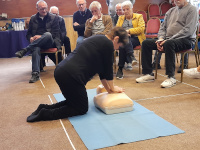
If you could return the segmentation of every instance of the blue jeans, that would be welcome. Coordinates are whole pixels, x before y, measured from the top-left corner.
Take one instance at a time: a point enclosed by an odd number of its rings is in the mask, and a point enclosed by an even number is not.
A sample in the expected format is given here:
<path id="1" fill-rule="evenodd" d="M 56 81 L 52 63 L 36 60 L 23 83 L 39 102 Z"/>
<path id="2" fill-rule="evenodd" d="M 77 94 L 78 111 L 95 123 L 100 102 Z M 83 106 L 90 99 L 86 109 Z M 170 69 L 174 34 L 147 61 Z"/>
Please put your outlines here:
<path id="1" fill-rule="evenodd" d="M 77 46 L 82 43 L 85 38 L 84 36 L 78 36 L 77 40 L 77 44 L 75 45 Z"/>
<path id="2" fill-rule="evenodd" d="M 41 52 L 40 54 L 41 49 L 47 49 L 56 47 L 53 39 L 51 33 L 47 32 L 43 34 L 40 38 L 36 40 L 31 43 L 26 47 L 28 51 L 29 50 L 32 51 L 32 72 L 40 72 L 40 62 Z"/>

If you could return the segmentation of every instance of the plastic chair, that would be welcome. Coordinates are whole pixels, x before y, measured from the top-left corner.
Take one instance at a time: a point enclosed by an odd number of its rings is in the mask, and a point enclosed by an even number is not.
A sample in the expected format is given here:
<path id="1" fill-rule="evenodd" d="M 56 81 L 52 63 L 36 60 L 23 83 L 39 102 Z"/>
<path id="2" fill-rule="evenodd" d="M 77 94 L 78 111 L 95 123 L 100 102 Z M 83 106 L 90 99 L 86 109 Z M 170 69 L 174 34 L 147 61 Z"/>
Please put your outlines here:
<path id="1" fill-rule="evenodd" d="M 166 13 L 172 6 L 169 2 L 165 1 L 161 3 L 160 6 L 160 12 L 161 16 L 165 16 Z"/>
<path id="2" fill-rule="evenodd" d="M 160 26 L 160 19 L 156 17 L 152 17 L 154 18 L 150 18 L 147 23 L 146 30 L 146 35 L 145 33 L 146 38 L 153 38 L 151 39 L 157 38 L 158 33 Z"/>
<path id="3" fill-rule="evenodd" d="M 187 54 L 194 53 L 196 60 L 196 66 L 198 67 L 199 62 L 198 61 L 199 59 L 198 54 L 199 56 L 198 41 L 198 34 L 199 30 L 197 26 L 196 34 L 197 36 L 196 35 L 196 40 L 195 45 L 193 49 L 192 48 L 190 49 L 177 52 L 176 53 L 176 54 L 180 53 L 178 54 L 183 54 L 182 57 L 182 62 L 184 62 L 184 58 L 185 54 L 189 53 Z M 163 52 L 158 51 L 157 55 L 156 64 L 155 79 L 157 79 L 157 74 L 158 60 L 158 53 L 166 53 L 162 51 Z M 184 63 L 182 63 L 181 66 L 181 83 L 183 80 L 183 75 Z M 189 61 L 188 62 L 189 64 Z"/>

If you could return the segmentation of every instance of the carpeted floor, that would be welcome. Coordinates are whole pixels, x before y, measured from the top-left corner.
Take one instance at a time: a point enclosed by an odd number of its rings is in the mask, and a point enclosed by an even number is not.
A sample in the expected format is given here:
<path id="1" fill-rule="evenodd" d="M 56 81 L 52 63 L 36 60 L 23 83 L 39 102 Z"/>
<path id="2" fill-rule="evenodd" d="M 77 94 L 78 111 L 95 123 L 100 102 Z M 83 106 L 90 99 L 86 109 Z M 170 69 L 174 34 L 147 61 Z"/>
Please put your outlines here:
<path id="1" fill-rule="evenodd" d="M 64 150 L 74 150 L 72 149 L 83 150 L 87 149 L 72 126 L 68 119 L 33 123 L 27 123 L 26 119 L 37 107 L 41 103 L 55 103 L 56 101 L 53 96 L 54 93 L 61 93 L 53 77 L 55 67 L 50 60 L 47 63 L 46 72 L 41 73 L 41 80 L 33 84 L 29 84 L 28 82 L 31 76 L 31 57 L 28 56 L 21 59 L 16 58 L 0 59 L 0 98 L 0 112 L 1 116 L 0 127 L 0 149 L 5 150 Z M 186 132 L 183 134 L 175 135 L 126 144 L 122 144 L 112 147 L 104 148 L 110 150 L 162 150 L 199 150 L 200 140 L 200 129 L 199 131 L 200 121 L 199 117 L 200 111 L 200 79 L 191 79 L 185 76 L 184 77 L 183 83 L 178 82 L 176 86 L 166 89 L 160 88 L 160 84 L 165 80 L 164 56 L 163 54 L 161 65 L 162 69 L 158 71 L 158 78 L 155 82 L 139 84 L 134 81 L 139 76 L 137 66 L 131 71 L 124 71 L 124 79 L 120 80 L 114 80 L 115 84 L 125 88 L 125 92 L 129 97 L 148 109 L 154 112 L 159 116 Z M 98 76 L 94 76 L 92 80 L 85 86 L 88 89 L 96 88 L 100 83 Z M 191 55 L 189 61 L 189 67 L 195 67 L 194 56 Z M 180 82 L 180 74 L 176 74 L 176 79 Z M 177 71 L 179 64 L 175 66 Z"/>

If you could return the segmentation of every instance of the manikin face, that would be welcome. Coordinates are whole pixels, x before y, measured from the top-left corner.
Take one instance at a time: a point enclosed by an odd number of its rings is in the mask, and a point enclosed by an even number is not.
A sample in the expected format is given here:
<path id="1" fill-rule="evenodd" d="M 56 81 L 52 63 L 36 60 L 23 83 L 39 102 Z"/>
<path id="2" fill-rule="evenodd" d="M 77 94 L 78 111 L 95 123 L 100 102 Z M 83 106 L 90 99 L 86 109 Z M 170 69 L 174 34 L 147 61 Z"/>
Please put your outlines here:
<path id="1" fill-rule="evenodd" d="M 179 7 L 180 8 L 181 8 L 187 4 L 187 0 L 174 0 L 175 5 Z"/>
<path id="2" fill-rule="evenodd" d="M 85 0 L 80 0 L 77 2 L 77 6 L 79 10 L 80 11 L 85 11 L 86 7 L 86 3 Z"/>
<path id="3" fill-rule="evenodd" d="M 42 17 L 46 16 L 48 11 L 48 7 L 46 3 L 42 2 L 41 2 L 39 3 L 38 4 L 38 8 L 37 9 L 41 17 Z"/>
<path id="4" fill-rule="evenodd" d="M 122 8 L 125 16 L 127 19 L 127 17 L 131 17 L 133 13 L 131 8 L 129 6 L 125 6 Z"/>
<path id="5" fill-rule="evenodd" d="M 93 16 L 98 16 L 98 20 L 101 16 L 101 8 L 100 10 L 96 7 L 92 7 L 91 10 L 91 12 Z"/>
<path id="6" fill-rule="evenodd" d="M 116 13 L 119 17 L 120 16 L 124 14 L 122 9 L 121 5 L 117 5 L 116 8 Z"/>

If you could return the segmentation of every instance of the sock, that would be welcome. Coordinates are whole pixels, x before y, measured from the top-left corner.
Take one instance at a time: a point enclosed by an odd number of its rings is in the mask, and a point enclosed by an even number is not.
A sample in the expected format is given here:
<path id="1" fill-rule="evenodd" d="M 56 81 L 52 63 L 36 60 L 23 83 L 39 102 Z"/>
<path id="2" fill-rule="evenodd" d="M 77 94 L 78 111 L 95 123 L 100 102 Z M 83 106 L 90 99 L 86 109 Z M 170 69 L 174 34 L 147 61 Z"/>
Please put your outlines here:
<path id="1" fill-rule="evenodd" d="M 35 122 L 40 121 L 53 120 L 53 111 L 51 109 L 47 109 L 43 108 L 39 111 L 39 113 L 35 115 L 31 114 L 31 115 L 27 117 L 27 122 Z"/>

